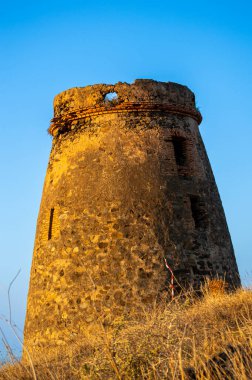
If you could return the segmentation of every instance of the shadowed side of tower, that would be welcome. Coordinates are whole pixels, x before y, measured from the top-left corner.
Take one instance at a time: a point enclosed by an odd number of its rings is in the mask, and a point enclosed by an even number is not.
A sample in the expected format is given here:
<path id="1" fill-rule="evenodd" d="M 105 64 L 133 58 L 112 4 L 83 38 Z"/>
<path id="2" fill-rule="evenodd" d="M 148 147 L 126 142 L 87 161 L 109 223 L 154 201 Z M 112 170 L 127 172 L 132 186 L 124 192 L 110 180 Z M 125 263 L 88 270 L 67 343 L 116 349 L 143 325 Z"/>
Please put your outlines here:
<path id="1" fill-rule="evenodd" d="M 25 345 L 41 351 L 49 345 L 65 344 L 95 323 L 98 316 L 103 315 L 109 320 L 144 303 L 149 303 L 167 293 L 171 276 L 165 266 L 165 258 L 176 276 L 176 288 L 190 284 L 198 287 L 205 276 L 225 278 L 233 287 L 239 285 L 239 276 L 225 217 L 213 175 L 198 128 L 202 117 L 195 107 L 194 94 L 186 87 L 173 83 L 158 82 L 150 80 L 136 80 L 133 84 L 97 85 L 70 89 L 56 96 L 54 104 L 55 115 L 49 131 L 53 136 L 53 144 L 46 176 L 38 220 L 30 282 L 25 329 Z"/>

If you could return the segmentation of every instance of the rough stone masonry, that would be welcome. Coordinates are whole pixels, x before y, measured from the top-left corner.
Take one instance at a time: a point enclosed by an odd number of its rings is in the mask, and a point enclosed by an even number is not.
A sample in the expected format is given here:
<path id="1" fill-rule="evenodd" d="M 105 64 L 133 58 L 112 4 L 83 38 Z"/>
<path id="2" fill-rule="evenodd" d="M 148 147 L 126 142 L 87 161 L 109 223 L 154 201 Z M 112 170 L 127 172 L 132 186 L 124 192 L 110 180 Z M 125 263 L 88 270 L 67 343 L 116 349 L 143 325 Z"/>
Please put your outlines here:
<path id="1" fill-rule="evenodd" d="M 140 303 L 150 303 L 168 291 L 171 275 L 165 265 L 165 258 L 174 273 L 176 292 L 192 283 L 197 288 L 206 276 L 224 278 L 233 288 L 240 284 L 238 270 L 224 213 L 214 178 L 198 128 L 202 118 L 196 107 L 194 94 L 186 87 L 172 82 L 160 82 L 143 79 L 130 84 L 120 82 L 114 85 L 102 84 L 69 89 L 56 96 L 54 103 L 54 116 L 49 131 L 53 137 L 52 149 L 46 176 L 38 220 L 30 282 L 24 338 L 26 347 L 43 352 L 50 345 L 64 345 L 94 323 L 100 314 L 113 318 L 130 310 Z"/>

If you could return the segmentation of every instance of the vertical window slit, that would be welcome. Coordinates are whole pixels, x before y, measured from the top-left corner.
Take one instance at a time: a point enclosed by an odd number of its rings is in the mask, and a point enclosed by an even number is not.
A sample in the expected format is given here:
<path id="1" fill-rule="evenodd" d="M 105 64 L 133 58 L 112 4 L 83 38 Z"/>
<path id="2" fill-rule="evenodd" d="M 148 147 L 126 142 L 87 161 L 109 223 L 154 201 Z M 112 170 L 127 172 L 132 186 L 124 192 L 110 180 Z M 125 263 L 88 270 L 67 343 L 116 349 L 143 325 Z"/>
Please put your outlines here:
<path id="1" fill-rule="evenodd" d="M 172 139 L 173 146 L 176 163 L 179 166 L 185 166 L 187 162 L 186 147 L 186 139 L 182 137 L 174 136 Z"/>
<path id="2" fill-rule="evenodd" d="M 54 212 L 54 209 L 53 207 L 50 211 L 49 227 L 48 232 L 48 239 L 49 241 L 52 237 L 52 233 L 53 221 Z"/>
<path id="3" fill-rule="evenodd" d="M 200 197 L 196 196 L 190 196 L 190 201 L 192 218 L 193 218 L 195 226 L 195 229 L 198 229 L 202 227 L 206 227 L 207 225 L 207 214 L 204 203 L 200 200 Z"/>

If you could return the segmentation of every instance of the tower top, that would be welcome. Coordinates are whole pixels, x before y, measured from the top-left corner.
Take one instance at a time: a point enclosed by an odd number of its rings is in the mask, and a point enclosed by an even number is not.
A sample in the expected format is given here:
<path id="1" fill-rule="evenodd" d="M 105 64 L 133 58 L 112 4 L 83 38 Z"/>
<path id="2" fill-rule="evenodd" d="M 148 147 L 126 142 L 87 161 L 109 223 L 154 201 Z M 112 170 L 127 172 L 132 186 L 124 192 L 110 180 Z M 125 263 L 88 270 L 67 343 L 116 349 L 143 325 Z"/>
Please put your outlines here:
<path id="1" fill-rule="evenodd" d="M 54 102 L 54 116 L 49 131 L 53 136 L 67 131 L 71 121 L 105 113 L 113 113 L 134 111 L 139 112 L 143 111 L 166 112 L 192 117 L 200 124 L 202 117 L 195 105 L 195 98 L 194 94 L 188 87 L 172 82 L 160 82 L 148 79 L 137 79 L 131 84 L 119 82 L 115 84 L 97 84 L 84 87 L 75 87 L 62 92 L 55 97 Z"/>

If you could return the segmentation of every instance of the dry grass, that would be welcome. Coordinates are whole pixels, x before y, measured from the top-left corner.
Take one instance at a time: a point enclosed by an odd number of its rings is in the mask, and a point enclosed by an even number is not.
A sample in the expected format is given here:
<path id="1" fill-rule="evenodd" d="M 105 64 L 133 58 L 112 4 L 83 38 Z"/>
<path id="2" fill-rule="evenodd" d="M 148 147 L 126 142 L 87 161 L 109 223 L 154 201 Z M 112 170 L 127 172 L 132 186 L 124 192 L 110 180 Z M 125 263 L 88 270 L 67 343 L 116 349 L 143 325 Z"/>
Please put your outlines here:
<path id="1" fill-rule="evenodd" d="M 243 380 L 252 379 L 252 294 L 250 290 L 240 289 L 233 293 L 229 294 L 225 292 L 225 284 L 217 280 L 208 283 L 203 290 L 204 296 L 200 298 L 190 292 L 185 296 L 176 299 L 169 303 L 164 303 L 145 308 L 136 314 L 116 319 L 111 327 L 106 327 L 101 323 L 93 335 L 89 334 L 85 338 L 68 347 L 65 353 L 61 351 L 60 355 L 54 350 L 54 361 L 45 358 L 41 359 L 33 355 L 33 361 L 37 379 L 41 380 L 92 379 L 119 379 L 123 380 L 132 379 L 182 379 L 202 379 L 214 380 L 232 379 Z M 35 379 L 29 367 L 17 362 L 15 365 L 5 365 L 0 372 L 0 380 L 14 379 L 23 380 Z"/>

